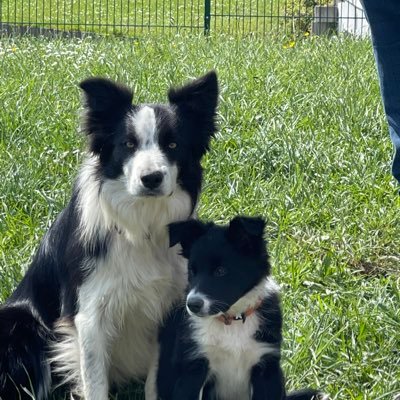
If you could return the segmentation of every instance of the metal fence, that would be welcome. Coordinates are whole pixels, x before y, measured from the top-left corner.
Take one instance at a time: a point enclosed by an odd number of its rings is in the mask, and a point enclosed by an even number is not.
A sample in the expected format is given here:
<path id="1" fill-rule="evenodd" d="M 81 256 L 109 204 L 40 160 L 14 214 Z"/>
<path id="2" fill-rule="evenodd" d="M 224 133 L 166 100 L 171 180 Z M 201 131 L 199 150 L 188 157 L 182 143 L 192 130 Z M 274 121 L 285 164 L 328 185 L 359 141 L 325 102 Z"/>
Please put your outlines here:
<path id="1" fill-rule="evenodd" d="M 247 34 L 264 34 L 275 32 L 289 34 L 336 29 L 339 25 L 338 5 L 353 7 L 352 3 L 359 0 L 188 0 L 0 0 L 0 28 L 3 33 L 29 33 L 33 34 L 56 33 L 64 33 L 78 35 L 89 33 L 134 36 L 147 32 L 159 32 L 163 33 L 184 31 L 212 33 Z M 358 14 L 347 13 L 347 21 L 363 21 L 362 9 Z"/>

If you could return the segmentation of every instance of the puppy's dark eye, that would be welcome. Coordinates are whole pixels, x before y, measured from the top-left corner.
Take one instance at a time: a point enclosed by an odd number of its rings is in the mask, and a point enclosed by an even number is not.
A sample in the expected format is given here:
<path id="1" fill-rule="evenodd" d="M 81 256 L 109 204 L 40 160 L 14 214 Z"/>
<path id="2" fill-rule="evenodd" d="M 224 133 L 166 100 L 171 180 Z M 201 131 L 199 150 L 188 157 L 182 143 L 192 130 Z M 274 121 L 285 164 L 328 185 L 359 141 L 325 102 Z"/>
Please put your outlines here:
<path id="1" fill-rule="evenodd" d="M 135 143 L 132 141 L 127 141 L 126 143 L 125 141 L 125 146 L 128 148 L 133 148 L 135 147 Z"/>
<path id="2" fill-rule="evenodd" d="M 214 269 L 213 274 L 214 277 L 222 277 L 226 275 L 227 273 L 227 269 L 222 266 L 218 266 L 218 267 Z"/>
<path id="3" fill-rule="evenodd" d="M 168 144 L 168 147 L 171 149 L 175 149 L 177 146 L 178 145 L 174 142 L 172 142 Z"/>

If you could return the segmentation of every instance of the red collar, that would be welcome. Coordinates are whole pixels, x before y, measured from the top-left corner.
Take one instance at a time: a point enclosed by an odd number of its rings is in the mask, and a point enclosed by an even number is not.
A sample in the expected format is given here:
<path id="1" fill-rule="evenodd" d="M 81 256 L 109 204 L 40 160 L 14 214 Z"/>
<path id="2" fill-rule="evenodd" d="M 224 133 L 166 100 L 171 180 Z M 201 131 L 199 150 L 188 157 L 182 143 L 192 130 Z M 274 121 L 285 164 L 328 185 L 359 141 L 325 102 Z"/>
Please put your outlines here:
<path id="1" fill-rule="evenodd" d="M 222 322 L 226 325 L 231 325 L 233 321 L 242 321 L 244 325 L 247 316 L 248 317 L 254 313 L 261 305 L 263 300 L 259 300 L 254 306 L 249 308 L 244 312 L 240 314 L 236 315 L 223 314 L 215 318 L 218 320 Z"/>

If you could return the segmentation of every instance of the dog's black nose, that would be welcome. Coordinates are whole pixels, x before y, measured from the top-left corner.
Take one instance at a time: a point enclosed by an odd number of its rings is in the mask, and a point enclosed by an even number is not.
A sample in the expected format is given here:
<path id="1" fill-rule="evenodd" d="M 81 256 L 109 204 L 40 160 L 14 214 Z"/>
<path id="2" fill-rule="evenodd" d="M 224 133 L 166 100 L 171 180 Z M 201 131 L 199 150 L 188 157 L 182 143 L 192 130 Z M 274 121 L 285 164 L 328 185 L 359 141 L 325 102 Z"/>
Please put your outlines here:
<path id="1" fill-rule="evenodd" d="M 189 297 L 187 301 L 187 306 L 191 312 L 195 313 L 196 314 L 200 312 L 204 305 L 204 301 L 201 297 L 193 296 L 191 297 Z"/>
<path id="2" fill-rule="evenodd" d="M 163 173 L 159 171 L 155 172 L 141 176 L 141 180 L 144 186 L 149 189 L 155 189 L 159 187 L 163 179 Z"/>

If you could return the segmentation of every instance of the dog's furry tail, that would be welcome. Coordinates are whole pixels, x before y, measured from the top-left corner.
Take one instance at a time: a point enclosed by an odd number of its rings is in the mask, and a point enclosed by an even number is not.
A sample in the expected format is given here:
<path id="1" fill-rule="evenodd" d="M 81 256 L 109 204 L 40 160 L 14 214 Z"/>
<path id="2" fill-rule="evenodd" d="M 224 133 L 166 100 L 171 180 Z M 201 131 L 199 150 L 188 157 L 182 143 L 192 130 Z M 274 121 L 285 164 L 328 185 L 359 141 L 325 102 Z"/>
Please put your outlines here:
<path id="1" fill-rule="evenodd" d="M 13 399 L 28 399 L 43 400 L 47 398 L 51 388 L 51 373 L 50 366 L 47 360 L 46 351 L 50 336 L 50 330 L 47 328 L 33 308 L 28 303 L 15 303 L 2 306 L 0 309 L 0 399 L 4 400 Z"/>
<path id="2" fill-rule="evenodd" d="M 302 389 L 304 390 L 295 391 L 290 393 L 286 396 L 286 400 L 329 400 L 329 397 L 321 392 L 317 390 L 311 389 Z"/>

